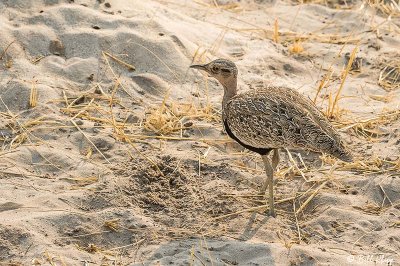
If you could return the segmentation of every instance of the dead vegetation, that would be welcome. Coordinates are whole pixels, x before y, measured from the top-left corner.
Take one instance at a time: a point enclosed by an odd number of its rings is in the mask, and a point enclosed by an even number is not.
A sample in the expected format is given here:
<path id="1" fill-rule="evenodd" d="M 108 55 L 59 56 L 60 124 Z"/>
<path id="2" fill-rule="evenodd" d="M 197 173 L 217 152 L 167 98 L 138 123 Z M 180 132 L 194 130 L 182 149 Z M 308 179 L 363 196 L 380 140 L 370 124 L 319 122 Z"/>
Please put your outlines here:
<path id="1" fill-rule="evenodd" d="M 184 161 L 164 155 L 157 142 L 187 141 L 206 143 L 211 146 L 216 143 L 227 142 L 226 138 L 215 140 L 186 136 L 185 131 L 195 128 L 201 131 L 203 127 L 215 127 L 220 124 L 218 111 L 211 106 L 208 94 L 208 83 L 203 83 L 206 93 L 204 101 L 197 102 L 192 99 L 174 100 L 166 93 L 162 101 L 146 106 L 143 118 L 135 122 L 129 122 L 129 108 L 118 96 L 119 89 L 129 94 L 110 64 L 108 58 L 130 71 L 135 71 L 135 67 L 109 52 L 103 52 L 103 59 L 114 79 L 113 87 L 105 88 L 102 84 L 93 82 L 92 88 L 79 93 L 63 92 L 63 97 L 54 101 L 65 116 L 65 121 L 56 121 L 46 116 L 24 119 L 10 111 L 1 113 L 7 129 L 2 136 L 3 150 L 10 152 L 25 144 L 41 145 L 45 141 L 35 134 L 40 130 L 72 129 L 81 132 L 92 146 L 85 154 L 86 159 L 91 159 L 94 152 L 101 154 L 103 160 L 109 164 L 115 174 L 124 180 L 111 195 L 131 206 L 136 206 L 157 222 L 161 229 L 150 228 L 151 233 L 131 245 L 136 248 L 139 244 L 190 237 L 236 237 L 239 231 L 228 231 L 233 222 L 244 226 L 251 214 L 257 214 L 258 220 L 263 218 L 268 207 L 262 195 L 258 195 L 256 183 L 240 190 L 228 178 L 241 171 L 262 175 L 256 159 L 251 160 L 255 167 L 235 161 L 231 164 L 203 163 L 200 154 L 198 161 L 190 160 Z M 341 101 L 347 80 L 354 70 L 360 42 L 364 36 L 360 33 L 338 34 L 308 34 L 280 28 L 277 18 L 270 30 L 242 21 L 248 28 L 221 26 L 225 29 L 209 48 L 199 47 L 193 57 L 193 61 L 203 61 L 217 54 L 226 33 L 230 30 L 269 39 L 278 44 L 284 44 L 292 54 L 305 53 L 303 43 L 310 42 L 327 43 L 340 46 L 338 59 L 344 58 L 342 50 L 349 45 L 353 47 L 346 63 L 339 74 L 333 70 L 334 62 L 328 67 L 318 84 L 314 98 L 315 103 L 324 108 L 325 115 L 334 121 L 336 127 L 346 134 L 355 136 L 365 143 L 380 141 L 388 134 L 379 129 L 399 120 L 400 110 L 385 111 L 361 118 L 352 118 L 345 115 Z M 277 230 L 279 236 L 288 248 L 295 244 L 313 243 L 313 238 L 307 223 L 311 220 L 311 215 L 317 215 L 323 211 L 311 203 L 323 192 L 339 193 L 342 180 L 350 176 L 340 177 L 339 170 L 350 174 L 395 176 L 400 170 L 400 158 L 390 161 L 379 156 L 367 158 L 360 154 L 354 163 L 343 163 L 326 156 L 321 156 L 321 167 L 305 163 L 302 157 L 288 152 L 288 164 L 280 167 L 278 174 L 278 198 L 276 202 L 279 216 L 288 224 Z M 118 141 L 124 142 L 129 148 L 126 161 L 116 165 L 111 163 L 96 144 L 91 141 L 91 136 L 86 130 L 90 128 L 109 133 Z M 398 61 L 385 62 L 380 69 L 378 84 L 388 91 L 397 91 L 400 85 L 400 67 Z M 78 176 L 67 179 L 72 184 L 67 189 L 78 190 L 102 183 L 97 175 L 85 177 Z M 96 243 L 77 243 L 76 249 L 90 253 L 100 253 L 106 256 L 118 256 L 118 252 L 112 252 Z M 45 251 L 42 257 L 33 259 L 33 264 L 65 265 L 62 258 Z M 393 17 L 398 15 L 396 2 L 382 1 L 370 4 L 384 13 Z M 370 203 L 362 206 L 353 206 L 356 210 L 373 215 L 380 215 L 386 211 L 386 206 Z M 31 110 L 40 106 L 40 98 L 36 85 L 33 81 L 28 104 Z M 114 219 L 103 222 L 106 230 L 117 231 L 124 227 L 120 220 Z M 239 12 L 240 4 L 220 5 L 215 1 L 208 6 Z M 342 4 L 329 1 L 312 2 L 340 8 L 352 8 L 353 2 Z M 209 188 L 203 188 L 211 179 L 223 183 Z M 0 61 L 4 59 L 11 44 L 0 54 Z M 148 152 L 142 152 L 136 144 L 144 144 Z M 333 226 L 338 232 L 346 225 L 338 224 Z M 246 153 L 239 153 L 239 157 L 251 157 Z M 10 58 L 3 63 L 10 67 Z M 391 226 L 398 227 L 399 222 L 393 222 Z M 284 194 L 291 189 L 291 193 Z"/>
<path id="2" fill-rule="evenodd" d="M 220 120 L 213 109 L 209 104 L 204 107 L 198 107 L 193 103 L 178 103 L 174 101 L 168 101 L 168 94 L 159 107 L 154 107 L 149 110 L 146 116 L 144 124 L 144 128 L 149 131 L 161 135 L 169 135 L 178 132 L 180 133 L 180 137 L 183 137 L 183 131 L 192 128 L 193 124 L 192 120 L 196 120 L 200 121 L 203 120 L 211 122 Z"/>
<path id="3" fill-rule="evenodd" d="M 398 60 L 390 60 L 390 61 L 383 64 L 383 67 L 379 74 L 378 84 L 383 87 L 386 91 L 391 91 L 396 90 L 400 88 L 400 61 Z"/>

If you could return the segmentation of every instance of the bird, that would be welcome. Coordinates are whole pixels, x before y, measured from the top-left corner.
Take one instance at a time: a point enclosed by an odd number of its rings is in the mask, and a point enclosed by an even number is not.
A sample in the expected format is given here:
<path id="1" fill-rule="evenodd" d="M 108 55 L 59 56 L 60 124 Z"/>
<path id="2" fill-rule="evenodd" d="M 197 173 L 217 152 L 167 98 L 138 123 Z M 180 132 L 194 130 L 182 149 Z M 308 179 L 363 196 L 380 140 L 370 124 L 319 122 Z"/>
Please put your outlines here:
<path id="1" fill-rule="evenodd" d="M 190 68 L 204 71 L 210 76 L 219 81 L 223 88 L 222 109 L 222 122 L 228 136 L 245 148 L 260 155 L 264 164 L 267 177 L 261 187 L 260 192 L 265 196 L 268 187 L 268 215 L 275 217 L 273 179 L 276 168 L 280 160 L 279 149 L 302 149 L 325 153 L 347 162 L 353 162 L 353 155 L 337 131 L 326 117 L 309 98 L 290 88 L 279 86 L 267 86 L 262 88 L 252 89 L 242 93 L 237 93 L 238 81 L 238 69 L 234 62 L 226 59 L 217 59 L 206 64 L 192 64 Z"/>

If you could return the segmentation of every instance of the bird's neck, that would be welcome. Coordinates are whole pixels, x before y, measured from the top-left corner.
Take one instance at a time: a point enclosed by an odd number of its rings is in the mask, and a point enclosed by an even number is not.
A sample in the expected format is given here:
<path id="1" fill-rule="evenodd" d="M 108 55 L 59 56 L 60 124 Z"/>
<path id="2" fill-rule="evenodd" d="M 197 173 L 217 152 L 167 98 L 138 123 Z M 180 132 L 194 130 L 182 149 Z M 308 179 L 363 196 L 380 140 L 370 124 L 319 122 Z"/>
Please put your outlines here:
<path id="1" fill-rule="evenodd" d="M 224 92 L 222 104 L 222 108 L 223 112 L 226 108 L 227 103 L 228 105 L 229 100 L 237 94 L 237 81 L 236 79 L 232 79 L 231 81 L 224 84 L 222 84 L 224 88 Z"/>

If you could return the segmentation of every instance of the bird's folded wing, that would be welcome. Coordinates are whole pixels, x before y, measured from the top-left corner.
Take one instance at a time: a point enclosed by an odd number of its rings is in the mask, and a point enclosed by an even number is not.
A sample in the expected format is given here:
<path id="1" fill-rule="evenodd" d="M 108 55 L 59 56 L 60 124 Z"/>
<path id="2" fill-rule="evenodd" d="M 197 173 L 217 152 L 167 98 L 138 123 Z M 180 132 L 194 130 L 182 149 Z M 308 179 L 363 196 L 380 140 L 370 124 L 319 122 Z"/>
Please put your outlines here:
<path id="1" fill-rule="evenodd" d="M 313 102 L 296 92 L 286 88 L 264 88 L 266 89 L 255 90 L 240 94 L 232 98 L 226 106 L 225 115 L 232 131 L 242 142 L 255 147 L 265 147 L 276 148 L 283 147 L 292 148 L 297 147 L 326 152 L 338 157 L 335 153 L 341 153 L 345 149 L 339 135 L 322 113 L 316 108 Z"/>

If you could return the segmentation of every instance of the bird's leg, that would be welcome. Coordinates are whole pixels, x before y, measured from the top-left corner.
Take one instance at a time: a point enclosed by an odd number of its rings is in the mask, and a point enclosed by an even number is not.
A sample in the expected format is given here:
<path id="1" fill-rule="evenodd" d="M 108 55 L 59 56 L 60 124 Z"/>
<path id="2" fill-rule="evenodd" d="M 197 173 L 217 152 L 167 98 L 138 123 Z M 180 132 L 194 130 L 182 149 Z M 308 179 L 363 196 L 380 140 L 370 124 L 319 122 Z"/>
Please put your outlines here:
<path id="1" fill-rule="evenodd" d="M 262 187 L 261 191 L 264 195 L 267 188 L 268 186 L 269 192 L 269 196 L 268 200 L 269 204 L 269 214 L 274 217 L 275 217 L 274 203 L 273 188 L 273 174 L 274 170 L 268 155 L 263 155 L 262 157 L 265 167 L 267 178 L 263 186 Z"/>
<path id="2" fill-rule="evenodd" d="M 273 171 L 276 171 L 277 165 L 278 165 L 280 160 L 279 149 L 273 149 L 272 164 Z M 261 194 L 263 194 L 264 195 L 266 190 L 268 186 L 268 178 L 265 183 L 263 185 L 260 190 Z M 268 158 L 263 158 L 266 157 L 267 157 L 267 155 L 263 155 L 262 158 L 265 165 L 265 160 L 268 160 Z M 265 167 L 266 169 L 266 166 Z M 268 173 L 267 174 L 268 176 Z"/>
<path id="3" fill-rule="evenodd" d="M 273 150 L 274 152 L 272 158 L 272 166 L 274 171 L 276 171 L 276 169 L 278 165 L 280 160 L 279 149 L 275 149 Z"/>

